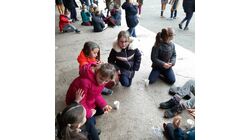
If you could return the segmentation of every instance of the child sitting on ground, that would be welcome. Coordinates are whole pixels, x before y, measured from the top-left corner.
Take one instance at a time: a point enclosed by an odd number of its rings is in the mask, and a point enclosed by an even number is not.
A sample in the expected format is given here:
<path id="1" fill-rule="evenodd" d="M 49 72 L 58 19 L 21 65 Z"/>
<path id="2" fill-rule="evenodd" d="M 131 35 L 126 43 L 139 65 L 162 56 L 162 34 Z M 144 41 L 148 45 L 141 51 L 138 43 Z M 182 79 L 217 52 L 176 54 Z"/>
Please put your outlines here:
<path id="1" fill-rule="evenodd" d="M 112 64 L 116 67 L 116 69 L 120 71 L 119 73 L 120 73 L 119 81 L 120 81 L 122 86 L 129 87 L 131 86 L 133 77 L 134 77 L 135 71 L 138 71 L 140 67 L 141 59 L 141 54 L 135 43 L 135 42 L 136 41 L 129 37 L 130 35 L 128 32 L 124 31 L 120 31 L 118 35 L 117 39 L 113 44 L 113 46 L 112 50 L 111 50 L 108 58 L 108 62 Z"/>
<path id="2" fill-rule="evenodd" d="M 87 42 L 86 41 L 82 50 L 78 56 L 77 60 L 79 64 L 79 71 L 81 71 L 81 67 L 82 69 L 84 65 L 91 63 L 101 63 L 100 60 L 100 49 L 99 45 L 94 42 L 90 41 Z M 110 95 L 114 92 L 113 91 L 105 87 L 104 88 L 102 92 L 102 94 L 106 95 Z"/>
<path id="3" fill-rule="evenodd" d="M 85 5 L 83 3 L 82 8 L 81 14 L 82 20 L 81 26 L 82 25 L 87 26 L 91 26 L 92 24 L 90 19 L 91 15 L 89 11 L 87 10 Z"/>
<path id="4" fill-rule="evenodd" d="M 73 82 L 71 83 L 66 95 L 66 104 L 68 105 L 72 103 L 75 99 L 75 93 L 77 89 L 83 89 L 83 90 L 85 94 L 85 98 L 79 102 L 85 107 L 86 111 L 86 115 L 87 119 L 90 119 L 95 113 L 98 114 L 109 113 L 107 112 L 111 111 L 112 107 L 108 105 L 103 97 L 102 98 L 101 92 L 103 89 L 106 83 L 107 83 L 112 79 L 113 79 L 115 73 L 115 69 L 113 65 L 106 63 L 95 65 L 97 64 L 90 64 L 92 63 L 84 65 L 80 72 L 80 76 L 73 80 Z M 95 112 L 98 111 L 100 112 Z"/>
<path id="5" fill-rule="evenodd" d="M 59 20 L 59 26 L 60 32 L 71 32 L 75 31 L 76 33 L 80 33 L 80 29 L 79 31 L 72 23 L 72 19 L 71 21 L 69 17 L 68 16 L 69 14 L 66 9 L 63 16 L 63 14 L 60 15 Z"/>
<path id="6" fill-rule="evenodd" d="M 180 128 L 180 125 L 182 120 L 181 116 L 176 116 L 175 118 L 174 116 L 173 123 L 167 123 L 169 124 L 163 123 L 163 125 L 165 136 L 166 136 L 168 140 L 195 140 L 195 127 L 193 127 L 189 129 L 185 132 Z"/>
<path id="7" fill-rule="evenodd" d="M 68 140 L 76 139 L 83 140 L 87 140 L 87 138 L 84 133 L 80 128 L 85 124 L 86 120 L 86 111 L 84 107 L 78 102 L 84 98 L 83 92 L 82 90 L 78 90 L 76 93 L 75 97 L 75 101 L 74 101 L 63 110 L 62 112 L 58 113 L 56 118 L 58 126 L 58 132 L 57 136 L 59 139 Z"/>
<path id="8" fill-rule="evenodd" d="M 121 24 L 121 10 L 119 5 L 118 4 L 114 4 L 114 7 L 111 11 L 111 17 L 114 21 L 115 25 L 120 26 Z"/>
<path id="9" fill-rule="evenodd" d="M 94 15 L 92 15 L 92 22 L 94 29 L 93 31 L 96 32 L 101 32 L 107 28 L 107 26 L 104 21 L 102 17 L 102 14 L 101 13 L 98 9 L 96 10 Z"/>

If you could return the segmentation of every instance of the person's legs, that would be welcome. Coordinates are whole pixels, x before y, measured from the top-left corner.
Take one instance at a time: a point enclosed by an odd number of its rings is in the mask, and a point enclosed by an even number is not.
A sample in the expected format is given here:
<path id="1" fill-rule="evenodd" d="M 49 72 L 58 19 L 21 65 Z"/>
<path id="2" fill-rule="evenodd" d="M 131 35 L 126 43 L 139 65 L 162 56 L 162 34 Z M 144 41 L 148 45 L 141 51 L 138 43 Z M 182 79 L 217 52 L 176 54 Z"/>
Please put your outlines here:
<path id="1" fill-rule="evenodd" d="M 188 30 L 188 26 L 191 19 L 193 15 L 193 12 L 189 13 L 187 13 L 187 20 L 184 30 Z"/>
<path id="2" fill-rule="evenodd" d="M 70 10 L 70 18 L 74 21 L 78 20 L 77 19 L 77 15 L 76 10 L 77 9 L 73 8 L 71 9 Z"/>
<path id="3" fill-rule="evenodd" d="M 166 3 L 162 3 L 161 6 L 161 17 L 165 17 L 163 15 L 164 10 L 165 12 L 166 7 Z"/>
<path id="4" fill-rule="evenodd" d="M 148 81 L 149 79 L 149 84 L 151 84 L 155 82 L 156 82 L 156 81 L 158 78 L 160 74 L 160 70 L 156 69 L 152 69 L 152 70 L 149 76 Z"/>
<path id="5" fill-rule="evenodd" d="M 120 77 L 120 81 L 122 86 L 129 87 L 131 85 L 130 80 L 128 76 L 122 74 Z"/>
<path id="6" fill-rule="evenodd" d="M 135 31 L 135 27 L 129 27 L 128 31 L 130 34 L 130 36 L 136 37 Z"/>
<path id="7" fill-rule="evenodd" d="M 76 30 L 76 27 L 71 24 L 68 24 L 64 26 L 63 29 L 64 32 L 72 32 Z"/>
<path id="8" fill-rule="evenodd" d="M 140 16 L 141 14 L 141 9 L 142 5 L 140 3 L 138 6 L 138 12 Z"/>
<path id="9" fill-rule="evenodd" d="M 88 138 L 92 140 L 99 140 L 100 139 L 98 133 L 98 132 L 95 126 L 96 122 L 95 117 L 93 117 L 89 118 L 86 122 L 86 129 L 88 133 Z"/>
<path id="10" fill-rule="evenodd" d="M 162 74 L 163 74 L 166 79 L 166 81 L 165 82 L 171 85 L 175 83 L 176 79 L 175 80 L 175 75 L 172 69 L 173 68 L 169 68 L 169 69 L 164 70 Z"/>
<path id="11" fill-rule="evenodd" d="M 186 17 L 184 18 L 179 25 L 179 28 L 182 29 L 182 24 L 188 19 L 187 16 L 188 17 L 186 12 Z"/>
<path id="12" fill-rule="evenodd" d="M 174 10 L 174 14 L 173 18 L 176 19 L 177 15 L 177 10 Z"/>
<path id="13" fill-rule="evenodd" d="M 164 131 L 168 140 L 175 140 L 174 133 L 174 127 L 172 123 L 168 123 L 168 124 L 163 123 L 163 125 Z"/>

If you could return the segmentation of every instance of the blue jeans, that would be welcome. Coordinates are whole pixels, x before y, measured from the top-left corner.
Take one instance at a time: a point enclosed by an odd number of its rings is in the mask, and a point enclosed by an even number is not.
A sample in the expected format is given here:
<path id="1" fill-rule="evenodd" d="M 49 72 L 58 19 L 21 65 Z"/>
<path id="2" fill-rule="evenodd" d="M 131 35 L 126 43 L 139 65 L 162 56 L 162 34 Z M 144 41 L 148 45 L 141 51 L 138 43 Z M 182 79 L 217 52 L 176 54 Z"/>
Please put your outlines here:
<path id="1" fill-rule="evenodd" d="M 98 133 L 98 132 L 95 126 L 96 122 L 96 120 L 94 116 L 90 118 L 86 121 L 86 129 L 88 133 L 88 139 L 93 140 L 99 140 L 100 139 Z"/>
<path id="2" fill-rule="evenodd" d="M 76 30 L 76 27 L 71 24 L 68 24 L 63 27 L 63 31 L 72 32 Z"/>
<path id="3" fill-rule="evenodd" d="M 132 37 L 136 37 L 135 27 L 129 27 L 128 31 Z"/>
<path id="4" fill-rule="evenodd" d="M 130 78 L 127 76 L 122 74 L 120 77 L 119 81 L 120 81 L 122 86 L 129 87 L 130 87 L 132 82 L 132 78 Z"/>
<path id="5" fill-rule="evenodd" d="M 150 74 L 148 80 L 149 78 L 149 84 L 151 84 L 155 82 L 156 82 L 156 81 L 160 75 L 161 73 L 164 77 L 163 81 L 166 82 L 166 83 L 171 85 L 174 84 L 176 79 L 175 80 L 175 75 L 172 69 L 173 68 L 166 69 L 162 68 L 162 69 L 153 68 Z"/>

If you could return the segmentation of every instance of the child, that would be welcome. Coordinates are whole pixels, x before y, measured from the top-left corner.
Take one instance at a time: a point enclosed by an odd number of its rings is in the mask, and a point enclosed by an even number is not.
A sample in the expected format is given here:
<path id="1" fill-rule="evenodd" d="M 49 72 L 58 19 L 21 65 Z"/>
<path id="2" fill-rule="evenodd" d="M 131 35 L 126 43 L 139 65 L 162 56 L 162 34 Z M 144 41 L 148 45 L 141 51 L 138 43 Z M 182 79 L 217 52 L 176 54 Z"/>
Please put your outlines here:
<path id="1" fill-rule="evenodd" d="M 113 43 L 113 47 L 110 53 L 108 58 L 108 62 L 114 65 L 120 72 L 120 81 L 122 86 L 129 87 L 131 86 L 132 80 L 134 76 L 135 72 L 139 70 L 141 61 L 141 54 L 139 50 L 134 44 L 134 40 L 133 40 L 129 37 L 129 33 L 125 31 L 120 31 L 118 35 L 117 40 Z"/>
<path id="2" fill-rule="evenodd" d="M 65 14 L 63 15 L 61 14 L 59 18 L 60 18 L 59 21 L 59 26 L 60 32 L 66 32 L 75 31 L 76 33 L 80 33 L 80 29 L 79 31 L 73 24 L 72 26 L 72 21 L 68 18 L 68 14 L 70 14 L 66 11 L 68 10 L 65 10 Z"/>
<path id="3" fill-rule="evenodd" d="M 122 15 L 120 7 L 118 4 L 114 4 L 114 7 L 111 11 L 111 18 L 114 19 L 115 23 L 115 25 L 120 26 L 121 24 L 121 13 Z"/>
<path id="4" fill-rule="evenodd" d="M 162 19 L 164 16 L 163 15 L 164 10 L 165 11 L 167 3 L 168 3 L 168 0 L 161 0 L 161 15 Z"/>
<path id="5" fill-rule="evenodd" d="M 107 28 L 107 26 L 103 20 L 102 15 L 101 17 L 101 13 L 98 9 L 94 12 L 96 13 L 92 16 L 92 23 L 94 28 L 94 32 L 101 32 Z"/>
<path id="6" fill-rule="evenodd" d="M 82 20 L 81 26 L 82 25 L 87 26 L 91 26 L 92 24 L 90 18 L 91 16 L 90 12 L 88 12 L 85 5 L 83 3 L 82 8 L 81 14 Z"/>
<path id="7" fill-rule="evenodd" d="M 82 50 L 78 56 L 77 60 L 79 64 L 79 69 L 81 72 L 81 67 L 82 69 L 84 65 L 91 63 L 100 63 L 100 49 L 99 45 L 94 42 L 90 41 L 87 42 L 86 41 Z M 113 91 L 105 87 L 104 88 L 102 92 L 102 94 L 106 95 L 110 95 L 114 92 Z"/>
<path id="8" fill-rule="evenodd" d="M 107 15 L 105 16 L 109 17 L 109 12 L 110 12 L 113 1 L 114 0 L 104 0 L 104 1 L 106 5 L 105 9 L 107 9 Z"/>
<path id="9" fill-rule="evenodd" d="M 126 20 L 127 25 L 129 29 L 128 30 L 128 31 L 132 37 L 136 37 L 136 33 L 135 28 L 139 22 L 137 15 L 138 11 L 137 6 L 138 4 L 137 3 L 133 3 L 133 0 L 125 0 L 127 1 L 122 4 L 122 8 L 125 10 Z"/>
<path id="10" fill-rule="evenodd" d="M 169 19 L 171 20 L 172 19 L 176 19 L 177 13 L 177 9 L 179 1 L 180 0 L 171 0 L 170 3 L 172 5 L 171 8 L 171 14 Z"/>
<path id="11" fill-rule="evenodd" d="M 112 79 L 113 79 L 115 73 L 115 69 L 113 65 L 106 63 L 102 63 L 104 64 L 97 64 L 99 65 L 93 64 L 88 64 L 84 65 L 80 72 L 80 76 L 75 79 L 74 80 L 71 84 L 67 92 L 66 97 L 66 104 L 68 105 L 72 103 L 75 99 L 75 93 L 77 89 L 83 89 L 83 90 L 85 94 L 85 98 L 80 101 L 80 104 L 84 106 L 86 110 L 86 115 L 87 119 L 90 119 L 95 113 L 98 114 L 109 113 L 107 112 L 111 111 L 112 107 L 108 105 L 103 97 L 102 98 L 101 92 L 103 89 L 106 83 L 107 83 Z"/>
<path id="12" fill-rule="evenodd" d="M 84 98 L 83 91 L 81 90 L 77 90 L 76 94 L 75 98 L 76 97 L 75 101 L 74 101 L 63 110 L 62 112 L 58 113 L 57 117 L 56 117 L 58 125 L 58 132 L 57 137 L 64 140 L 69 140 L 76 139 L 83 140 L 87 140 L 87 137 L 82 133 L 80 128 L 85 124 L 86 120 L 86 112 L 85 108 L 81 105 L 78 102 Z"/>
<path id="13" fill-rule="evenodd" d="M 172 41 L 175 34 L 173 28 L 169 27 L 165 28 L 163 28 L 162 31 L 157 34 L 156 39 L 157 40 L 161 42 L 156 43 L 154 43 L 159 45 L 154 45 L 151 52 L 152 68 L 152 70 L 149 76 L 148 81 L 149 79 L 149 84 L 151 84 L 155 83 L 158 78 L 159 77 L 163 79 L 166 83 L 171 85 L 175 83 L 175 75 L 172 69 L 172 68 L 175 64 L 176 60 L 176 54 L 175 47 L 174 43 L 170 42 Z"/>
<path id="14" fill-rule="evenodd" d="M 163 125 L 164 131 L 168 140 L 195 140 L 195 127 L 194 127 L 190 129 L 186 132 L 183 131 L 180 127 L 180 126 L 182 119 L 180 116 L 176 116 L 175 118 L 174 116 L 173 123 L 167 123 L 169 124 L 163 123 Z"/>

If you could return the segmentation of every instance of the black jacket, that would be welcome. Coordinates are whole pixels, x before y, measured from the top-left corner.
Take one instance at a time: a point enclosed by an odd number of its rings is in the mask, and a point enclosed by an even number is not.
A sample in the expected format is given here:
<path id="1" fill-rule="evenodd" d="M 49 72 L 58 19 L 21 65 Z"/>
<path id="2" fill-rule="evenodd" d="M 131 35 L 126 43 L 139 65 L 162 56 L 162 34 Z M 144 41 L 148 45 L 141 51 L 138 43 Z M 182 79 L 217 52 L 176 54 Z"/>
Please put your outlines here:
<path id="1" fill-rule="evenodd" d="M 100 17 L 102 16 L 98 16 L 94 15 L 92 17 L 92 23 L 94 28 L 94 32 L 99 32 L 103 31 L 103 30 L 105 26 L 105 24 L 102 18 Z"/>
<path id="2" fill-rule="evenodd" d="M 122 6 L 122 7 L 125 11 L 126 19 L 127 26 L 131 28 L 131 27 L 135 27 L 139 22 L 137 15 L 138 9 L 137 10 L 137 5 L 134 5 L 130 3 L 126 2 L 124 2 Z"/>
<path id="3" fill-rule="evenodd" d="M 109 63 L 113 64 L 116 68 L 120 70 L 121 74 L 123 74 L 129 77 L 129 78 L 133 78 L 135 71 L 138 71 L 140 67 L 141 59 L 141 54 L 138 48 L 135 48 L 133 41 L 126 49 L 121 49 L 118 45 L 116 40 L 113 44 L 113 47 L 109 55 L 108 59 L 108 63 Z"/>

